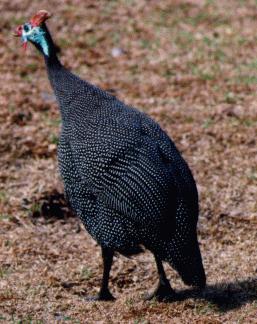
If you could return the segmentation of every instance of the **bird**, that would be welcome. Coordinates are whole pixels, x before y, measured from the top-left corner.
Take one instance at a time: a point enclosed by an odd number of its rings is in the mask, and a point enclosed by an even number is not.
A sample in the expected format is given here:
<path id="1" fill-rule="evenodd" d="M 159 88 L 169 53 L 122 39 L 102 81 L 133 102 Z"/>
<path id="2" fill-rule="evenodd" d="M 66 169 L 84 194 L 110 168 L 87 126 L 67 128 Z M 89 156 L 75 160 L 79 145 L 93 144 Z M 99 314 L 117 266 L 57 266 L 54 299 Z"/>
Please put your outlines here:
<path id="1" fill-rule="evenodd" d="M 146 298 L 163 302 L 176 300 L 177 292 L 172 288 L 164 270 L 163 263 L 167 262 L 180 276 L 185 284 L 201 290 L 206 286 L 206 277 L 197 235 L 197 226 L 199 210 L 198 194 L 195 180 L 188 165 L 167 133 L 148 115 L 131 106 L 125 104 L 112 94 L 82 79 L 64 67 L 57 55 L 57 49 L 45 21 L 52 16 L 47 10 L 38 10 L 29 21 L 16 27 L 14 35 L 20 37 L 25 49 L 29 41 L 37 48 L 44 58 L 48 77 L 58 103 L 62 122 L 58 147 L 58 164 L 66 195 L 72 209 L 82 222 L 88 232 L 101 248 L 103 263 L 103 274 L 100 290 L 96 296 L 88 296 L 88 300 L 110 301 L 115 299 L 109 288 L 109 279 L 114 255 L 119 254 L 129 257 L 147 250 L 153 254 L 156 264 L 159 278 L 157 287 Z"/>

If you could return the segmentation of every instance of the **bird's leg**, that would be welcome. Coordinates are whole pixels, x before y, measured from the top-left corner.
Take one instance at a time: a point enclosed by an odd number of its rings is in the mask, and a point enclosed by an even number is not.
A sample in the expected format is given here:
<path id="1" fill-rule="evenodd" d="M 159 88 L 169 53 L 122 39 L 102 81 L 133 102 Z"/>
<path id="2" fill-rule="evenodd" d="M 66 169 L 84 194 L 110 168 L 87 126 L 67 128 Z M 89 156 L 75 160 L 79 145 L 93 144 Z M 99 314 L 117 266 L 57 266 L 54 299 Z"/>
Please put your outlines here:
<path id="1" fill-rule="evenodd" d="M 108 286 L 109 280 L 109 276 L 113 260 L 113 256 L 114 254 L 113 250 L 106 248 L 102 247 L 102 255 L 104 268 L 103 272 L 102 285 L 99 294 L 99 300 L 113 300 L 115 299 L 110 292 Z"/>
<path id="2" fill-rule="evenodd" d="M 113 260 L 114 253 L 113 250 L 112 250 L 108 248 L 102 247 L 102 251 L 103 265 L 104 267 L 101 287 L 98 295 L 94 297 L 90 297 L 86 298 L 87 300 L 96 301 L 111 301 L 116 299 L 113 296 L 110 292 L 108 286 L 109 280 L 109 276 Z"/>
<path id="3" fill-rule="evenodd" d="M 152 294 L 148 295 L 145 299 L 148 300 L 155 299 L 159 301 L 167 302 L 175 300 L 176 293 L 175 292 L 171 287 L 169 282 L 167 278 L 163 267 L 162 262 L 156 255 L 155 256 L 154 254 L 157 267 L 159 277 L 159 281 L 158 285 L 156 289 Z"/>

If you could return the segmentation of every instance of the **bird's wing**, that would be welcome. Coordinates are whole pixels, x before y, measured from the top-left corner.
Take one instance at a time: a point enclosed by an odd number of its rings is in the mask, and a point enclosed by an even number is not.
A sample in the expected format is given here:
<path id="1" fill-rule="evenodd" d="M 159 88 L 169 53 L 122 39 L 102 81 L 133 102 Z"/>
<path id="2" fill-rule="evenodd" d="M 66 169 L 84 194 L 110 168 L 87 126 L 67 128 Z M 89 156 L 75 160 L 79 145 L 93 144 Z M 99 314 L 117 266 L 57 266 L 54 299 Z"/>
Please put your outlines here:
<path id="1" fill-rule="evenodd" d="M 164 158 L 173 163 L 175 158 L 179 158 L 181 161 L 181 157 L 175 145 L 171 140 L 168 135 L 164 132 L 158 124 L 148 116 L 144 115 L 142 119 L 141 128 L 142 126 L 142 132 L 146 134 L 151 138 L 158 144 L 160 151 Z"/>
<path id="2" fill-rule="evenodd" d="M 97 203 L 104 205 L 110 210 L 113 210 L 122 217 L 126 217 L 135 223 L 143 226 L 151 224 L 158 227 L 158 223 L 163 224 L 167 224 L 167 218 L 174 219 L 174 211 L 176 203 L 176 190 L 173 179 L 172 171 L 163 158 L 157 141 L 147 134 L 142 132 L 141 126 L 136 130 L 120 128 L 115 129 L 115 136 L 111 130 L 112 140 L 108 142 L 108 127 L 102 128 L 98 126 L 98 133 L 93 136 L 91 141 L 76 142 L 71 145 L 73 152 L 73 157 L 76 162 L 77 168 L 81 178 L 87 179 L 87 182 L 91 184 L 97 194 Z"/>
<path id="3" fill-rule="evenodd" d="M 103 202 L 117 211 L 121 214 L 133 220 L 133 222 L 143 226 L 151 224 L 155 226 L 159 224 L 167 223 L 167 218 L 171 219 L 172 216 L 175 216 L 176 198 L 176 192 L 172 175 L 169 169 L 163 161 L 158 151 L 158 147 L 153 144 L 148 138 L 144 138 L 140 144 L 127 151 L 126 154 L 116 159 L 115 163 L 110 166 L 103 175 L 102 179 L 103 185 L 103 190 L 100 197 Z M 112 184 L 109 187 L 108 183 Z"/>
<path id="4" fill-rule="evenodd" d="M 193 177 L 191 171 L 186 162 L 181 155 L 175 145 L 166 133 L 162 130 L 160 126 L 149 117 L 145 116 L 142 120 L 142 130 L 151 138 L 156 141 L 162 155 L 164 159 L 166 159 L 173 169 L 175 174 L 176 183 L 177 187 L 181 194 L 186 199 L 197 202 L 198 200 L 198 196 L 195 182 Z M 198 213 L 198 204 L 196 204 L 196 213 Z"/>

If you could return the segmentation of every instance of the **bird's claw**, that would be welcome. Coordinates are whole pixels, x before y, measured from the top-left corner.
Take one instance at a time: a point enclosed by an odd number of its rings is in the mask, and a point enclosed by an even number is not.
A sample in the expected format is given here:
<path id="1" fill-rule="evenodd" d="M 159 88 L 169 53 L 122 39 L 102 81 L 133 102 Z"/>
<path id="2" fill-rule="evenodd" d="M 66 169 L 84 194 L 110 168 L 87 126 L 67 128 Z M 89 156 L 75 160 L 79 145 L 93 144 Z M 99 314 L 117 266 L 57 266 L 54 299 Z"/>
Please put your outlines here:
<path id="1" fill-rule="evenodd" d="M 164 285 L 159 285 L 156 290 L 152 293 L 150 294 L 146 294 L 145 298 L 144 299 L 145 301 L 154 300 L 158 301 L 159 302 L 171 302 L 176 300 L 177 299 L 177 295 L 175 291 L 171 288 L 170 284 L 166 284 Z"/>
<path id="2" fill-rule="evenodd" d="M 99 292 L 99 294 L 95 296 L 87 296 L 83 298 L 87 301 L 115 301 L 115 297 L 108 291 L 104 292 Z"/>

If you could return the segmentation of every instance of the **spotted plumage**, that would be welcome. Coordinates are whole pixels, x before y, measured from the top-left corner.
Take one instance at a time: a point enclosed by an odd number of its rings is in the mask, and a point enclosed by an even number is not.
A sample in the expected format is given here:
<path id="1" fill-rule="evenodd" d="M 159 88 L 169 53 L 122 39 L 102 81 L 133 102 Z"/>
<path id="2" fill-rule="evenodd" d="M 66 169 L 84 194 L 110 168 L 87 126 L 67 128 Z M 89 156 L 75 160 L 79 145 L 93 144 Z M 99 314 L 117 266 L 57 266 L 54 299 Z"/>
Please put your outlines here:
<path id="1" fill-rule="evenodd" d="M 160 279 L 159 285 L 154 294 L 159 300 L 174 298 L 174 293 L 165 276 L 161 261 L 167 261 L 177 270 L 186 284 L 202 287 L 205 285 L 205 276 L 198 244 L 196 230 L 198 215 L 198 197 L 195 182 L 188 166 L 171 140 L 158 124 L 145 114 L 132 107 L 126 105 L 110 94 L 72 74 L 61 64 L 56 55 L 54 44 L 43 20 L 37 29 L 42 30 L 39 37 L 27 27 L 34 38 L 30 40 L 25 31 L 22 36 L 33 42 L 37 38 L 36 46 L 44 55 L 49 78 L 59 104 L 62 120 L 62 126 L 58 150 L 58 158 L 60 171 L 64 184 L 66 193 L 72 208 L 79 217 L 89 233 L 102 246 L 104 265 L 105 269 L 99 299 L 113 299 L 108 289 L 108 280 L 114 250 L 125 255 L 131 255 L 142 251 L 142 247 L 149 249 L 155 256 Z M 42 38 L 42 44 L 37 42 Z"/>

